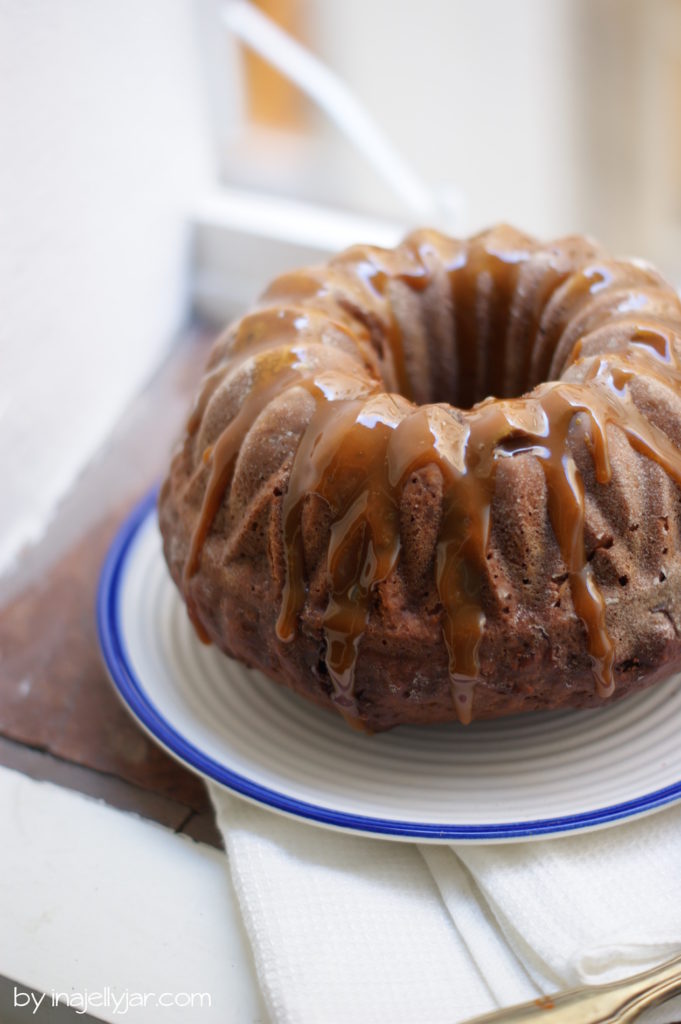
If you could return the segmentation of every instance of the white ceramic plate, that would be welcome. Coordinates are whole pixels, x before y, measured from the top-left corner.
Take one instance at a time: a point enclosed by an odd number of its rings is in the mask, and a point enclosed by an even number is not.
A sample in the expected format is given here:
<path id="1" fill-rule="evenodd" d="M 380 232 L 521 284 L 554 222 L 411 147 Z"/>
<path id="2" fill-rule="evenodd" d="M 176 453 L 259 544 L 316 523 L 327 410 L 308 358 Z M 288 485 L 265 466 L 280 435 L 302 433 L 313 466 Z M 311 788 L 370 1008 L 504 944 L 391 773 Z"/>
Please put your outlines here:
<path id="1" fill-rule="evenodd" d="M 602 827 L 651 812 L 681 798 L 681 676 L 629 699 L 598 710 L 538 714 L 459 726 L 404 727 L 372 737 L 353 732 L 341 721 L 198 641 L 163 561 L 155 511 L 155 493 L 137 507 L 116 538 L 103 569 L 98 596 L 98 625 L 105 662 L 122 699 L 152 736 L 190 768 L 267 807 L 326 826 L 384 837 L 443 842 L 492 842 L 536 838 Z"/>

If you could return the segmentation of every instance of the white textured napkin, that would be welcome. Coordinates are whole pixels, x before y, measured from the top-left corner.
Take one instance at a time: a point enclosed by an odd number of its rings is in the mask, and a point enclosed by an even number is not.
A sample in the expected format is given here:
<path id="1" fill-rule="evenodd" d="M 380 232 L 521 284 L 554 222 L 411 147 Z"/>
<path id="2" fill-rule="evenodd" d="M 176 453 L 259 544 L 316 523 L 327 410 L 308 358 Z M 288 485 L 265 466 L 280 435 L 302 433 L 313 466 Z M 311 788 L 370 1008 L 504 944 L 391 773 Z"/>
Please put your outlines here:
<path id="1" fill-rule="evenodd" d="M 275 1024 L 384 1024 L 448 1024 L 584 982 L 601 983 L 646 969 L 681 951 L 681 808 L 671 808 L 629 824 L 581 836 L 496 846 L 436 846 L 358 838 L 303 824 L 258 808 L 210 786 L 265 1000 Z M 681 996 L 641 1017 L 646 1024 L 681 1021 Z"/>

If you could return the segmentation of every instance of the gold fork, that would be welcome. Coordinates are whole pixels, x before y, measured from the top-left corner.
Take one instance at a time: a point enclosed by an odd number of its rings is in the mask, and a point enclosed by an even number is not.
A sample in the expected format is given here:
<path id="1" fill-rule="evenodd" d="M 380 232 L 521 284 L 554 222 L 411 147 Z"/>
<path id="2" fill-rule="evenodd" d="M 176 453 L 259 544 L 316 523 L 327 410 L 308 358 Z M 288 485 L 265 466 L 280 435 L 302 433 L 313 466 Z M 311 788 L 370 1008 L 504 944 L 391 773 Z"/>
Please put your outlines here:
<path id="1" fill-rule="evenodd" d="M 555 1024 L 628 1024 L 636 1019 L 646 1009 L 662 1002 L 681 992 L 681 956 L 677 956 L 658 967 L 617 982 L 596 986 L 583 986 L 474 1018 L 465 1024 Z"/>

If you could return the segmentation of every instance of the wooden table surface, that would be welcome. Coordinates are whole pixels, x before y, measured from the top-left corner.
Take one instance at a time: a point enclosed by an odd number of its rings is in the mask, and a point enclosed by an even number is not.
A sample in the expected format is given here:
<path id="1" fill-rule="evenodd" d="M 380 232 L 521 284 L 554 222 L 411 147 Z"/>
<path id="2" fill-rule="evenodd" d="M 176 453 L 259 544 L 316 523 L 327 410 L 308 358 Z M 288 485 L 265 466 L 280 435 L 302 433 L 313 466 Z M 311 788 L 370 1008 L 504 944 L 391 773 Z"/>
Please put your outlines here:
<path id="1" fill-rule="evenodd" d="M 102 451 L 88 467 L 61 504 L 41 543 L 21 554 L 14 571 L 0 580 L 0 764 L 86 793 L 203 841 L 221 845 L 203 782 L 156 746 L 132 719 L 116 695 L 100 659 L 95 622 L 95 596 L 101 566 L 112 537 L 132 507 L 162 475 L 185 418 L 214 334 L 197 327 L 188 329 L 143 392 L 131 403 Z"/>

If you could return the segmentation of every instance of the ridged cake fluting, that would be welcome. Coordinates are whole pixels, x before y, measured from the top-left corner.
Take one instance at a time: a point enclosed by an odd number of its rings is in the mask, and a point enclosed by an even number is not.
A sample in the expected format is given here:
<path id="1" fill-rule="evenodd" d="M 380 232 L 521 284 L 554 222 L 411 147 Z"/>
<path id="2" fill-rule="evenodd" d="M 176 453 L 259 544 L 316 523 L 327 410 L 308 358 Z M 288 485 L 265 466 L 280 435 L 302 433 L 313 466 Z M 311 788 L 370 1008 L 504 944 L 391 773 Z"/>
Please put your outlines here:
<path id="1" fill-rule="evenodd" d="M 500 716 L 533 709 L 595 706 L 668 676 L 680 661 L 681 567 L 679 552 L 681 461 L 681 304 L 675 291 L 647 264 L 610 258 L 597 244 L 577 236 L 544 244 L 503 225 L 461 242 L 430 230 L 416 231 L 394 250 L 355 246 L 324 265 L 284 275 L 271 284 L 256 307 L 216 341 L 186 435 L 160 494 L 159 513 L 167 562 L 202 638 L 364 729 L 377 731 L 401 724 Z"/>

